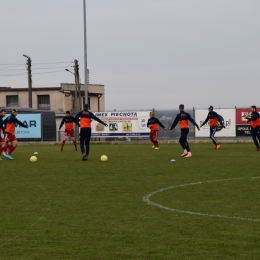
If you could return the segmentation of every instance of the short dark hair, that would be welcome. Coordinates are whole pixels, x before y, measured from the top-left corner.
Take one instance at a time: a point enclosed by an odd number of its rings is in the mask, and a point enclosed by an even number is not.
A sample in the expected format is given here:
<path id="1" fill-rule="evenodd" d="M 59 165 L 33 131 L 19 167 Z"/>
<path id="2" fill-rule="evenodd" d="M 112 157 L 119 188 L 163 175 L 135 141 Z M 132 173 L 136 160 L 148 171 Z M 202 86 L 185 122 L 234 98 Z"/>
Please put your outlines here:
<path id="1" fill-rule="evenodd" d="M 88 104 L 84 104 L 84 109 L 88 110 L 89 109 L 89 105 Z"/>
<path id="2" fill-rule="evenodd" d="M 255 105 L 253 105 L 250 107 L 256 110 L 257 109 Z"/>
<path id="3" fill-rule="evenodd" d="M 70 111 L 66 111 L 66 114 L 70 114 Z"/>
<path id="4" fill-rule="evenodd" d="M 7 111 L 5 109 L 1 109 L 0 112 L 0 113 L 5 112 Z"/>
<path id="5" fill-rule="evenodd" d="M 183 110 L 184 108 L 184 104 L 180 104 L 179 107 L 179 109 Z"/>

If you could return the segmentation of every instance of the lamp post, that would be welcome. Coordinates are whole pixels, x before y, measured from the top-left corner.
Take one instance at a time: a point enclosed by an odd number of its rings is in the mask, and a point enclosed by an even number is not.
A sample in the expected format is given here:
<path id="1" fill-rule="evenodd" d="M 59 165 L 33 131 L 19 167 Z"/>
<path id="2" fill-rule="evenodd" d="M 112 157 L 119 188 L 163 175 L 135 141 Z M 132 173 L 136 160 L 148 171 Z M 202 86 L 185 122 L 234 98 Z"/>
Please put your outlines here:
<path id="1" fill-rule="evenodd" d="M 32 108 L 32 82 L 31 67 L 31 59 L 28 55 L 24 54 L 22 55 L 27 58 L 27 62 L 28 78 L 28 104 L 29 108 Z"/>
<path id="2" fill-rule="evenodd" d="M 85 92 L 85 104 L 88 104 L 88 77 L 87 60 L 87 36 L 86 19 L 86 0 L 83 0 L 83 7 L 84 25 L 84 68 L 85 84 L 84 88 Z"/>

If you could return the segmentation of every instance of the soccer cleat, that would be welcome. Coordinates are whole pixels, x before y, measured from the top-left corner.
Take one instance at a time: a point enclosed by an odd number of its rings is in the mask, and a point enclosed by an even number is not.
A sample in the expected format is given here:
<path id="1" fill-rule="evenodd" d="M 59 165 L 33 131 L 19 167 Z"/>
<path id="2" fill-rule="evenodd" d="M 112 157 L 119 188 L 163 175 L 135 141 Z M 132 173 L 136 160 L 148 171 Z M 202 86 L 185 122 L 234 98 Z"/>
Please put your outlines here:
<path id="1" fill-rule="evenodd" d="M 256 151 L 260 151 L 260 148 L 257 148 Z"/>
<path id="2" fill-rule="evenodd" d="M 3 154 L 5 156 L 6 156 L 6 152 L 3 151 L 2 155 Z"/>
<path id="3" fill-rule="evenodd" d="M 82 161 L 87 161 L 88 160 L 88 156 L 83 156 L 82 159 Z"/>
<path id="4" fill-rule="evenodd" d="M 2 159 L 0 155 L 0 157 L 0 162 Z"/>
<path id="5" fill-rule="evenodd" d="M 60 148 L 60 151 L 63 151 L 63 148 Z"/>
<path id="6" fill-rule="evenodd" d="M 156 147 L 153 149 L 158 150 L 159 150 L 159 147 Z"/>
<path id="7" fill-rule="evenodd" d="M 8 160 L 13 160 L 13 157 L 10 155 L 6 155 L 6 158 L 10 159 Z"/>
<path id="8" fill-rule="evenodd" d="M 75 147 L 75 151 L 78 151 L 77 147 L 76 149 Z"/>
<path id="9" fill-rule="evenodd" d="M 221 145 L 220 147 L 220 144 L 217 144 L 215 148 L 215 149 L 219 150 L 217 149 L 220 149 Z"/>
<path id="10" fill-rule="evenodd" d="M 184 157 L 187 158 L 192 157 L 192 155 L 193 154 L 189 153 Z"/>
<path id="11" fill-rule="evenodd" d="M 152 146 L 152 150 L 153 149 L 157 146 Z"/>
<path id="12" fill-rule="evenodd" d="M 188 152 L 185 152 L 185 150 L 181 156 L 182 157 L 184 157 L 188 155 Z"/>

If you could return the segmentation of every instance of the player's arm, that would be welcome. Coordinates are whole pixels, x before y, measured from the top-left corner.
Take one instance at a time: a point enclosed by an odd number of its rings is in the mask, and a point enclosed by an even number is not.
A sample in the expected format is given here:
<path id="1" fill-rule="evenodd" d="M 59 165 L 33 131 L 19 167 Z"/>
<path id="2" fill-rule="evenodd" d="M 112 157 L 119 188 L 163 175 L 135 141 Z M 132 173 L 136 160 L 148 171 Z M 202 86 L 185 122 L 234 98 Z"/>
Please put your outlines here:
<path id="1" fill-rule="evenodd" d="M 79 128 L 80 126 L 79 121 L 75 121 L 75 118 L 72 116 L 71 116 L 74 122 L 74 123 L 78 125 Z"/>
<path id="2" fill-rule="evenodd" d="M 205 120 L 201 125 L 200 127 L 204 126 L 209 120 L 209 113 L 207 117 Z"/>
<path id="3" fill-rule="evenodd" d="M 59 127 L 59 131 L 60 130 L 65 122 L 65 117 L 64 117 L 61 122 Z"/>
<path id="4" fill-rule="evenodd" d="M 150 125 L 150 119 L 148 119 L 147 125 L 148 129 Z"/>
<path id="5" fill-rule="evenodd" d="M 156 118 L 156 122 L 158 125 L 166 130 L 165 126 L 157 119 Z"/>
<path id="6" fill-rule="evenodd" d="M 19 125 L 25 128 L 28 128 L 28 126 L 24 124 L 16 118 L 15 118 L 14 122 Z"/>
<path id="7" fill-rule="evenodd" d="M 108 125 L 97 117 L 92 113 L 90 113 L 92 119 L 106 126 L 108 126 Z"/>
<path id="8" fill-rule="evenodd" d="M 175 128 L 179 121 L 179 114 L 178 114 L 175 119 L 171 127 L 170 126 L 170 130 L 173 130 Z"/>
<path id="9" fill-rule="evenodd" d="M 188 115 L 188 119 L 191 123 L 197 127 L 197 129 L 201 129 L 200 128 L 194 120 L 190 115 L 189 113 Z"/>
<path id="10" fill-rule="evenodd" d="M 74 122 L 77 123 L 79 122 L 79 118 L 81 117 L 82 111 L 78 112 L 78 113 L 74 119 Z"/>
<path id="11" fill-rule="evenodd" d="M 0 127 L 4 132 L 6 124 L 7 120 L 7 117 L 6 119 L 0 122 Z"/>
<path id="12" fill-rule="evenodd" d="M 214 114 L 217 119 L 224 128 L 225 128 L 225 126 L 221 120 L 218 114 L 215 112 Z"/>
<path id="13" fill-rule="evenodd" d="M 249 117 L 245 118 L 249 121 L 248 122 L 257 120 L 260 116 L 258 112 L 254 113 L 252 113 L 250 119 Z"/>

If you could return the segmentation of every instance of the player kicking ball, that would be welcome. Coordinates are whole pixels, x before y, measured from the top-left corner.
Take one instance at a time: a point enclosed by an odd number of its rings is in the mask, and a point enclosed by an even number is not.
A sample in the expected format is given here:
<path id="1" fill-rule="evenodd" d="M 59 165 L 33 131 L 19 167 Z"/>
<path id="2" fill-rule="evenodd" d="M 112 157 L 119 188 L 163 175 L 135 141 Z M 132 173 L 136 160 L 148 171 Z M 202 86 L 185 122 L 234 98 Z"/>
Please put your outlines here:
<path id="1" fill-rule="evenodd" d="M 213 110 L 213 106 L 210 106 L 208 109 L 209 112 L 207 117 L 203 123 L 201 124 L 200 128 L 203 127 L 209 120 L 210 132 L 210 137 L 212 141 L 215 145 L 215 149 L 219 150 L 221 146 L 220 145 L 216 139 L 215 136 L 216 130 L 217 132 L 218 122 L 219 122 L 224 129 L 225 127 L 218 114 L 214 111 Z"/>
<path id="2" fill-rule="evenodd" d="M 0 127 L 3 125 L 5 125 L 4 137 L 4 142 L 2 146 L 0 148 L 0 155 L 8 145 L 9 142 L 11 142 L 11 146 L 9 147 L 9 151 L 7 155 L 6 153 L 6 158 L 13 160 L 13 158 L 11 155 L 17 146 L 17 140 L 15 134 L 15 128 L 16 124 L 17 124 L 25 128 L 28 128 L 28 126 L 24 124 L 16 118 L 18 111 L 17 109 L 13 109 L 12 112 L 12 114 L 5 119 L 5 120 L 0 123 Z"/>
<path id="3" fill-rule="evenodd" d="M 151 147 L 157 150 L 159 149 L 158 139 L 157 141 L 158 127 L 159 129 L 158 125 L 163 128 L 167 131 L 167 130 L 161 122 L 155 117 L 154 116 L 155 113 L 154 112 L 150 112 L 150 117 L 147 123 L 147 127 L 149 127 L 151 131 L 149 136 L 150 140 L 154 145 Z"/>
<path id="4" fill-rule="evenodd" d="M 63 148 L 66 142 L 68 137 L 71 136 L 71 138 L 74 144 L 75 150 L 76 151 L 78 151 L 77 147 L 77 143 L 75 139 L 75 133 L 73 123 L 74 125 L 74 118 L 75 117 L 71 116 L 70 111 L 66 111 L 66 115 L 62 120 L 59 127 L 59 131 L 61 129 L 64 123 L 65 123 L 65 127 L 64 138 L 61 144 L 60 151 L 63 151 Z M 79 123 L 77 121 L 76 124 L 80 127 Z"/>
<path id="5" fill-rule="evenodd" d="M 251 130 L 252 138 L 257 148 L 256 151 L 260 151 L 260 149 L 258 139 L 260 142 L 260 116 L 256 109 L 256 106 L 254 105 L 252 106 L 251 107 L 251 115 L 250 117 L 246 117 L 247 121 L 250 122 L 251 126 Z"/>
<path id="6" fill-rule="evenodd" d="M 184 151 L 182 155 L 180 156 L 187 158 L 192 157 L 192 156 L 189 145 L 187 140 L 187 136 L 189 132 L 189 121 L 196 126 L 198 131 L 200 130 L 199 126 L 196 123 L 191 117 L 190 114 L 184 111 L 184 106 L 182 103 L 179 107 L 180 113 L 178 114 L 177 115 L 172 125 L 169 130 L 173 130 L 178 123 L 179 123 L 181 131 L 181 136 L 179 140 L 180 143 Z"/>

